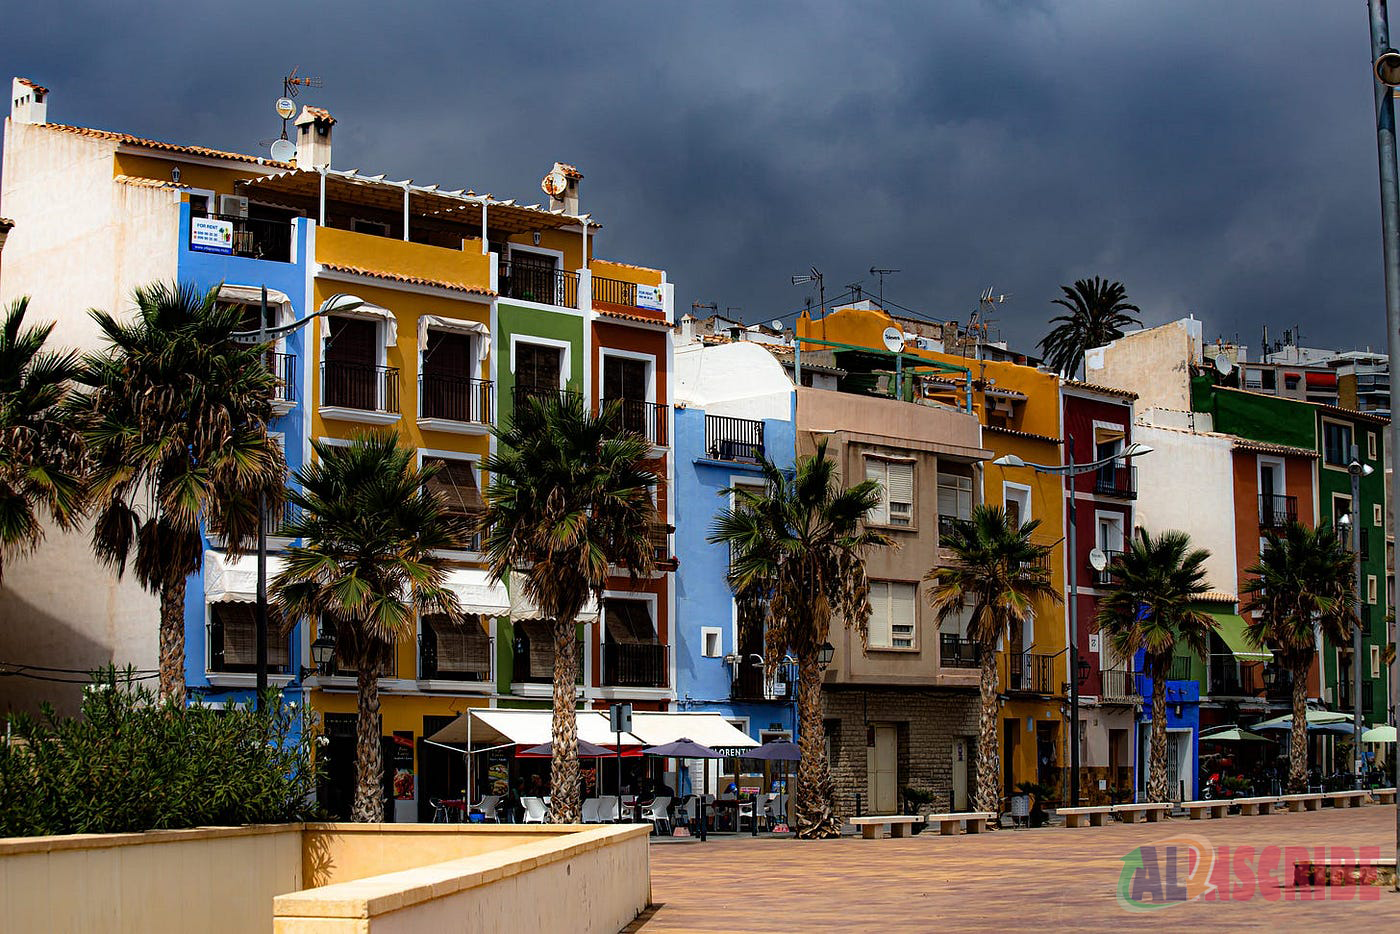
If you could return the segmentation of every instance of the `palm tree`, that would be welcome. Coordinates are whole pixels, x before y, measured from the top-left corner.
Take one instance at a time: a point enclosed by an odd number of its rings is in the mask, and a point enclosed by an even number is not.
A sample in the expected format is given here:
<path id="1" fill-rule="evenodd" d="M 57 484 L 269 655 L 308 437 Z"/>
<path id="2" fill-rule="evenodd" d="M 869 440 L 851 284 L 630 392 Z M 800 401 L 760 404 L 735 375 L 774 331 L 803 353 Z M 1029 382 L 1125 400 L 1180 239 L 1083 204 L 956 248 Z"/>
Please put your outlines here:
<path id="1" fill-rule="evenodd" d="M 1316 655 L 1318 630 L 1332 645 L 1349 646 L 1353 627 L 1357 625 L 1354 589 L 1352 555 L 1328 523 L 1313 530 L 1292 519 L 1281 531 L 1268 531 L 1258 562 L 1250 568 L 1241 593 L 1249 598 L 1242 610 L 1251 615 L 1247 629 L 1248 638 L 1258 647 L 1271 649 L 1279 664 L 1292 674 L 1292 727 L 1290 751 L 1289 787 L 1292 793 L 1305 793 L 1307 768 L 1306 721 L 1307 676 Z"/>
<path id="2" fill-rule="evenodd" d="M 1013 645 L 1012 633 L 1020 631 L 1040 601 L 1060 602 L 1061 598 L 1051 582 L 1047 559 L 1051 548 L 1031 540 L 1041 522 L 1033 519 L 1019 525 L 1000 507 L 978 505 L 968 520 L 956 522 L 939 543 L 952 557 L 951 563 L 932 568 L 924 578 L 934 584 L 928 595 L 939 624 L 969 609 L 968 636 L 978 648 L 981 675 L 976 810 L 999 813 L 997 745 L 998 679 L 996 649 L 999 639 Z"/>
<path id="3" fill-rule="evenodd" d="M 33 551 L 43 536 L 41 512 L 63 530 L 73 529 L 83 512 L 82 436 L 67 404 L 78 358 L 76 353 L 43 350 L 54 324 L 24 328 L 29 298 L 21 296 L 9 305 L 0 328 L 0 584 L 7 559 Z"/>
<path id="4" fill-rule="evenodd" d="M 443 586 L 446 564 L 439 551 L 463 548 L 471 535 L 467 520 L 450 512 L 439 496 L 423 485 L 436 473 L 436 466 L 414 467 L 415 451 L 391 435 L 359 437 L 345 447 L 313 440 L 315 460 L 300 469 L 288 498 L 298 511 L 285 527 L 285 534 L 303 540 L 301 545 L 287 549 L 284 568 L 272 582 L 271 593 L 289 630 L 302 618 L 318 620 L 321 628 L 334 620 L 337 660 L 357 673 L 356 786 L 351 819 L 363 823 L 383 820 L 381 726 L 378 686 L 399 640 L 414 633 L 416 614 L 439 613 L 461 623 L 456 597 Z"/>
<path id="5" fill-rule="evenodd" d="M 813 455 L 798 459 L 794 473 L 788 474 L 766 459 L 760 461 L 766 487 L 737 486 L 725 492 L 733 496 L 733 506 L 720 511 L 708 540 L 729 545 L 731 555 L 728 579 L 741 608 L 740 619 L 751 625 L 765 625 L 764 654 L 770 676 L 788 651 L 797 659 L 800 760 L 795 799 L 798 837 L 809 840 L 838 834 L 840 823 L 835 813 L 834 790 L 826 757 L 822 716 L 820 649 L 828 640 L 833 615 L 857 630 L 864 646 L 870 614 L 864 556 L 872 548 L 890 545 L 889 537 L 863 524 L 880 499 L 879 483 L 870 479 L 842 490 L 834 459 L 828 457 L 825 440 L 819 442 Z"/>
<path id="6" fill-rule="evenodd" d="M 1140 308 L 1128 302 L 1124 286 L 1118 282 L 1096 278 L 1076 280 L 1073 287 L 1061 286 L 1064 297 L 1051 300 L 1069 311 L 1069 315 L 1060 315 L 1051 319 L 1052 324 L 1058 323 L 1039 343 L 1048 364 L 1058 373 L 1071 378 L 1078 372 L 1086 350 L 1104 345 L 1123 336 L 1123 327 L 1142 322 L 1128 313 L 1140 313 Z"/>
<path id="7" fill-rule="evenodd" d="M 1152 711 L 1147 796 L 1151 802 L 1167 801 L 1165 686 L 1173 655 L 1179 646 L 1202 658 L 1207 655 L 1209 636 L 1216 624 L 1210 616 L 1192 606 L 1209 589 L 1204 566 L 1211 552 L 1193 547 L 1188 533 L 1168 530 L 1154 537 L 1139 527 L 1125 550 L 1109 568 L 1112 581 L 1107 594 L 1100 599 L 1097 622 L 1121 658 L 1131 658 L 1142 649 L 1147 670 L 1152 680 Z"/>
<path id="8" fill-rule="evenodd" d="M 515 570 L 526 595 L 551 622 L 554 648 L 551 787 L 551 821 L 574 824 L 581 820 L 576 726 L 577 618 L 591 597 L 600 600 L 612 567 L 626 567 L 633 578 L 651 573 L 655 563 L 650 531 L 657 516 L 652 491 L 659 478 L 648 462 L 652 446 L 641 434 L 628 430 L 619 403 L 609 403 L 594 417 L 577 394 L 520 397 L 509 424 L 492 429 L 500 444 L 485 466 L 490 475 L 487 507 L 480 520 L 484 550 L 491 576 L 499 581 Z"/>
<path id="9" fill-rule="evenodd" d="M 276 378 L 264 366 L 264 347 L 233 342 L 230 335 L 240 327 L 241 310 L 217 301 L 218 288 L 202 292 L 190 284 L 154 283 L 134 290 L 135 318 L 123 321 L 102 310 L 90 311 L 109 347 L 83 358 L 78 381 L 88 389 L 74 402 L 84 423 L 94 511 L 93 546 L 98 558 L 123 572 L 131 556 L 139 583 L 160 597 L 160 689 L 163 696 L 184 702 L 184 606 L 187 577 L 201 569 L 203 553 L 200 519 L 219 532 L 236 555 L 257 532 L 259 491 L 274 508 L 282 502 L 286 467 L 280 446 L 267 433 Z"/>

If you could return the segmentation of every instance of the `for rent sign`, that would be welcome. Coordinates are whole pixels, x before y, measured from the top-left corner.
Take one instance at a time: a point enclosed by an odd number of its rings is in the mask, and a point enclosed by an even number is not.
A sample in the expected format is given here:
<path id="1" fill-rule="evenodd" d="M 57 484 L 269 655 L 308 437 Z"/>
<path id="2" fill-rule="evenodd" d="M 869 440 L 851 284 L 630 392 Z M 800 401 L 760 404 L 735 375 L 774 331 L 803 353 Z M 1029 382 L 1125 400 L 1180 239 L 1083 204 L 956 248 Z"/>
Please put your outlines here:
<path id="1" fill-rule="evenodd" d="M 233 226 L 231 221 L 202 217 L 192 217 L 190 229 L 190 251 L 226 254 L 232 254 Z"/>

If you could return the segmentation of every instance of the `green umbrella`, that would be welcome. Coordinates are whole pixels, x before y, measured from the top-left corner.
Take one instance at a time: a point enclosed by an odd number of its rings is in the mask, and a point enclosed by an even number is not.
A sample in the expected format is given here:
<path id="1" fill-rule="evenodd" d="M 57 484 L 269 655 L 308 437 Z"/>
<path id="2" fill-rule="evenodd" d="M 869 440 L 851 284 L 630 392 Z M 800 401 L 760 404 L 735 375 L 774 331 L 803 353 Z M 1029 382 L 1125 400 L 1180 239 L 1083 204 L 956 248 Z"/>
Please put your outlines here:
<path id="1" fill-rule="evenodd" d="M 1311 709 L 1307 709 L 1306 714 L 1306 724 L 1309 731 L 1327 731 L 1329 727 L 1335 728 L 1342 724 L 1351 722 L 1353 716 L 1348 713 Z M 1264 722 L 1252 725 L 1254 730 L 1292 730 L 1292 714 L 1287 714 Z"/>
<path id="2" fill-rule="evenodd" d="M 1395 743 L 1397 739 L 1397 730 L 1395 726 L 1383 725 L 1368 729 L 1361 734 L 1361 742 L 1366 743 Z"/>
<path id="3" fill-rule="evenodd" d="M 1220 742 L 1271 741 L 1269 738 L 1238 727 L 1234 727 L 1207 735 L 1201 735 L 1200 742 Z"/>

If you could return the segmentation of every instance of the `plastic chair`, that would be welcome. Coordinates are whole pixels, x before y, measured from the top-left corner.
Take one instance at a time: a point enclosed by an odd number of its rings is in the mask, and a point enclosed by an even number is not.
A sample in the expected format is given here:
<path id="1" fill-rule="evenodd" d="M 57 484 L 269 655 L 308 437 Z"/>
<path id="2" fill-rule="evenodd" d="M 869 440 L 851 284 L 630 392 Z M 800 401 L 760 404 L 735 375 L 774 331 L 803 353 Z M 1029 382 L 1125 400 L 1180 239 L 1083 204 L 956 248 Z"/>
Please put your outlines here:
<path id="1" fill-rule="evenodd" d="M 442 804 L 441 799 L 435 798 L 430 798 L 429 802 L 433 810 L 432 823 L 449 823 L 449 817 L 448 808 Z"/>
<path id="2" fill-rule="evenodd" d="M 599 811 L 600 800 L 595 797 L 591 797 L 584 800 L 581 811 L 581 822 L 586 823 L 596 823 L 600 822 Z"/>
<path id="3" fill-rule="evenodd" d="M 777 806 L 781 797 L 780 793 L 769 793 L 764 796 L 762 815 L 766 827 L 770 829 L 781 821 L 781 817 L 777 810 Z"/>
<path id="4" fill-rule="evenodd" d="M 609 795 L 599 796 L 598 817 L 599 822 L 617 822 L 620 816 L 619 809 L 619 800 L 617 796 Z"/>
<path id="5" fill-rule="evenodd" d="M 684 797 L 676 811 L 677 816 L 681 822 L 688 826 L 694 825 L 698 820 L 698 808 L 699 800 L 696 795 L 692 794 Z"/>
<path id="6" fill-rule="evenodd" d="M 641 816 L 642 820 L 651 822 L 655 831 L 659 834 L 663 832 L 662 827 L 670 828 L 671 824 L 669 812 L 671 797 L 656 797 L 651 804 L 643 806 L 641 810 Z"/>
<path id="7" fill-rule="evenodd" d="M 497 812 L 497 808 L 502 796 L 498 795 L 484 795 L 478 803 L 472 806 L 470 810 L 478 812 L 481 814 L 484 821 L 495 822 L 499 823 L 499 818 Z"/>
<path id="8" fill-rule="evenodd" d="M 534 823 L 546 823 L 546 809 L 543 799 L 539 797 L 525 797 L 521 799 L 525 811 L 523 823 L 527 824 Z"/>

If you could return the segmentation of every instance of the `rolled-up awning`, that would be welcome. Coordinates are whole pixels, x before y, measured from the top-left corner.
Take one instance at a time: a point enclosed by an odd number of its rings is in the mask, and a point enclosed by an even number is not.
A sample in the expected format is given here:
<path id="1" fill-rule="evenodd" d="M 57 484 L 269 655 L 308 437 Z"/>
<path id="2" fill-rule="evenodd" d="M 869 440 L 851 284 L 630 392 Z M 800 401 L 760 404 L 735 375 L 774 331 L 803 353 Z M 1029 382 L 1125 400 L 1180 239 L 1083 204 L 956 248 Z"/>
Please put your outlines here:
<path id="1" fill-rule="evenodd" d="M 551 741 L 552 710 L 493 709 L 470 709 L 434 734 L 425 738 L 428 742 L 464 746 L 470 741 L 473 746 L 496 746 L 513 744 L 522 747 L 536 746 Z M 608 729 L 609 721 L 601 712 L 583 710 L 575 714 L 579 739 L 598 745 L 615 746 L 618 737 Z M 622 733 L 622 746 L 640 746 L 645 744 L 633 733 Z"/>
<path id="2" fill-rule="evenodd" d="M 721 714 L 710 712 L 666 712 L 634 711 L 632 732 L 648 746 L 660 746 L 681 739 L 687 739 L 728 755 L 741 755 L 744 750 L 757 748 L 761 744 L 728 722 Z"/>
<path id="3" fill-rule="evenodd" d="M 1214 619 L 1217 624 L 1216 632 L 1238 660 L 1247 662 L 1270 661 L 1273 657 L 1272 652 L 1265 648 L 1261 649 L 1253 645 L 1246 634 L 1247 623 L 1239 616 L 1233 613 L 1205 610 L 1206 614 Z"/>
<path id="4" fill-rule="evenodd" d="M 523 575 L 518 572 L 512 572 L 510 576 L 510 594 L 509 613 L 512 621 L 528 621 L 541 620 L 546 618 L 526 593 Z M 588 623 L 598 622 L 599 608 L 596 598 L 590 597 L 576 618 L 577 622 Z"/>
<path id="5" fill-rule="evenodd" d="M 257 554 L 246 554 L 235 559 L 222 552 L 209 550 L 205 552 L 203 562 L 204 594 L 206 602 L 254 602 L 257 598 Z M 266 579 L 269 583 L 282 570 L 283 564 L 281 557 L 269 555 L 267 559 Z"/>
<path id="6" fill-rule="evenodd" d="M 456 596 L 462 613 L 495 617 L 506 615 L 511 609 L 510 600 L 503 583 L 492 581 L 486 571 L 475 569 L 453 569 L 445 576 L 444 587 Z"/>

